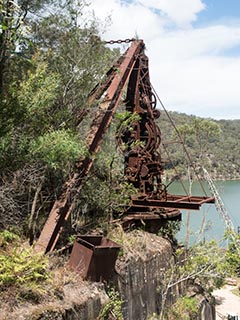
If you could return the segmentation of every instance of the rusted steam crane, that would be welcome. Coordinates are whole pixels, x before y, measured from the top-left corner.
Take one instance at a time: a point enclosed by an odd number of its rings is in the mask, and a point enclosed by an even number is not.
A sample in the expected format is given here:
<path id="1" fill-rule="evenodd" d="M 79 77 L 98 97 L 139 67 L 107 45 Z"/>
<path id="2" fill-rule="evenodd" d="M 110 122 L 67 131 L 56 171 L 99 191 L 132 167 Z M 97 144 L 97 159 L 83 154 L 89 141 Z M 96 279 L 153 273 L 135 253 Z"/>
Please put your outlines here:
<path id="1" fill-rule="evenodd" d="M 198 210 L 203 203 L 214 203 L 214 197 L 170 195 L 161 180 L 162 170 L 161 156 L 158 150 L 161 140 L 161 134 L 155 120 L 160 116 L 160 112 L 156 109 L 156 98 L 152 91 L 149 76 L 148 59 L 144 53 L 145 46 L 143 40 L 133 40 L 130 46 L 113 67 L 109 70 L 103 83 L 97 85 L 90 94 L 87 102 L 89 107 L 94 101 L 102 99 L 86 138 L 88 150 L 88 156 L 77 164 L 70 180 L 66 182 L 59 197 L 55 202 L 35 247 L 37 251 L 53 251 L 61 231 L 74 205 L 75 200 L 94 161 L 94 156 L 98 150 L 104 134 L 109 126 L 122 97 L 123 91 L 127 85 L 126 104 L 126 110 L 139 115 L 139 120 L 134 121 L 131 125 L 131 130 L 125 129 L 119 133 L 117 138 L 119 145 L 124 144 L 125 168 L 125 174 L 129 182 L 140 191 L 136 196 L 131 198 L 129 208 L 123 217 L 123 224 L 127 224 L 133 221 L 142 221 L 158 226 L 171 219 L 180 219 L 181 215 L 179 209 L 189 209 Z"/>

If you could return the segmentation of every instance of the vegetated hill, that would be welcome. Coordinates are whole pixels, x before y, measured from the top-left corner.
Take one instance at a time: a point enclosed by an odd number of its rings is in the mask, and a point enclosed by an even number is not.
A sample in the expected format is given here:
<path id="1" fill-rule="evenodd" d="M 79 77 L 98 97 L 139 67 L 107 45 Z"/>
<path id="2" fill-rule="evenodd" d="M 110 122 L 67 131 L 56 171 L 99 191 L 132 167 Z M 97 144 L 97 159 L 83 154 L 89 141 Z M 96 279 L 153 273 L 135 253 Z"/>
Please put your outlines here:
<path id="1" fill-rule="evenodd" d="M 164 164 L 166 174 L 171 176 L 176 175 L 175 167 L 178 174 L 185 176 L 189 165 L 188 155 L 196 168 L 198 169 L 202 166 L 206 167 L 215 179 L 240 179 L 240 119 L 234 120 L 221 120 L 207 119 L 176 112 L 167 112 L 162 111 L 161 116 L 158 123 L 162 133 L 162 157 Z M 214 130 L 207 132 L 209 129 L 209 124 L 213 126 Z M 181 138 L 178 137 L 177 131 L 181 133 Z M 184 146 L 180 141 L 184 141 Z M 198 127 L 194 126 L 197 122 Z"/>

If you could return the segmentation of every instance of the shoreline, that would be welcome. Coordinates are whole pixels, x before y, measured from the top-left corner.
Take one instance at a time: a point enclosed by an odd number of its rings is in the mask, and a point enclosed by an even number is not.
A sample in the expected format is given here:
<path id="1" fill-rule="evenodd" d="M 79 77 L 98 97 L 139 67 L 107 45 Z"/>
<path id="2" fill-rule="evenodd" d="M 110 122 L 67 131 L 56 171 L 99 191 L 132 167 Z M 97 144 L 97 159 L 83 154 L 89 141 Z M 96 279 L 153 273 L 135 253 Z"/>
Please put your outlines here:
<path id="1" fill-rule="evenodd" d="M 240 177 L 229 178 L 225 177 L 211 177 L 214 182 L 221 181 L 240 181 Z M 182 176 L 181 178 L 177 179 L 174 180 L 171 184 L 175 182 L 188 182 L 189 180 L 189 178 Z M 171 180 L 171 176 L 169 179 L 169 175 L 167 179 L 164 175 L 162 177 L 162 181 L 165 183 L 169 183 Z M 203 182 L 207 180 L 202 178 L 200 179 L 195 179 L 191 181 L 195 182 L 199 182 L 197 181 Z"/>

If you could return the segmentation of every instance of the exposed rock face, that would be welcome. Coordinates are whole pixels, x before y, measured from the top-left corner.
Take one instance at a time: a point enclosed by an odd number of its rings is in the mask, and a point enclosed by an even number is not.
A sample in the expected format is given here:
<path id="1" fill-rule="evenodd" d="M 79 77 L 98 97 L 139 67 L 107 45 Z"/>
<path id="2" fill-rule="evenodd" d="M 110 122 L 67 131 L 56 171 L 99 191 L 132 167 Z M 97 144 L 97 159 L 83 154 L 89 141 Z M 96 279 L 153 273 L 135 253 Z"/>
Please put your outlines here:
<path id="1" fill-rule="evenodd" d="M 14 312 L 0 315 L 0 320 L 70 320 L 96 320 L 103 305 L 108 301 L 108 297 L 106 294 L 102 284 L 88 283 L 80 280 L 78 285 L 66 285 L 63 289 L 63 293 L 62 300 L 56 300 L 37 305 L 28 304 L 21 308 L 19 308 Z"/>
<path id="2" fill-rule="evenodd" d="M 172 247 L 169 241 L 153 234 L 143 234 L 135 231 L 134 237 L 135 241 L 131 253 L 127 253 L 121 260 L 121 258 L 117 261 L 116 268 L 118 275 L 118 284 L 123 300 L 123 313 L 124 319 L 135 319 L 142 320 L 155 313 L 159 313 L 161 302 L 161 295 L 158 293 L 162 282 L 163 274 L 169 266 L 170 261 L 172 257 Z"/>
<path id="3" fill-rule="evenodd" d="M 173 250 L 171 242 L 161 237 L 152 234 L 135 231 L 132 236 L 134 240 L 132 249 L 126 253 L 123 257 L 119 258 L 116 264 L 116 270 L 118 274 L 116 281 L 123 300 L 123 306 L 122 308 L 124 320 L 145 320 L 154 314 L 160 314 L 162 306 L 169 307 L 176 302 L 180 294 L 194 296 L 199 302 L 199 319 L 204 320 L 215 320 L 215 307 L 213 301 L 205 296 L 203 289 L 196 286 L 193 295 L 191 293 L 193 288 L 192 284 L 182 283 L 173 287 L 167 291 L 166 300 L 165 302 L 163 296 L 166 291 L 167 279 L 166 274 L 169 270 L 171 261 L 173 261 Z"/>
<path id="4" fill-rule="evenodd" d="M 200 305 L 199 310 L 200 308 L 200 315 L 199 319 L 204 320 L 214 320 L 216 319 L 216 315 L 215 306 L 213 303 L 213 301 L 210 301 L 204 297 L 201 302 Z"/>

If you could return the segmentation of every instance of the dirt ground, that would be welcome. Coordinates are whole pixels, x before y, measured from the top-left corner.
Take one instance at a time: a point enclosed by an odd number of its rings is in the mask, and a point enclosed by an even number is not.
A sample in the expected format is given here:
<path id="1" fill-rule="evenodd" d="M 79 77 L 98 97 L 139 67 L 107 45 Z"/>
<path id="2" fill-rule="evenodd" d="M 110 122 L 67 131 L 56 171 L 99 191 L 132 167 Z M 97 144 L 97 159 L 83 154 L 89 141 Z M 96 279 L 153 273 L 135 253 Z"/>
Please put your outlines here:
<path id="1" fill-rule="evenodd" d="M 238 318 L 235 318 L 240 320 L 240 297 L 232 293 L 232 290 L 236 288 L 236 286 L 226 285 L 222 288 L 214 291 L 213 294 L 215 296 L 216 300 L 216 320 L 225 319 L 227 319 L 227 315 L 230 314 L 238 315 Z"/>

